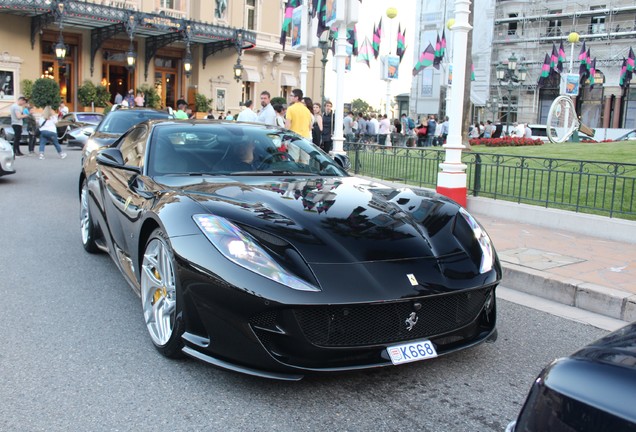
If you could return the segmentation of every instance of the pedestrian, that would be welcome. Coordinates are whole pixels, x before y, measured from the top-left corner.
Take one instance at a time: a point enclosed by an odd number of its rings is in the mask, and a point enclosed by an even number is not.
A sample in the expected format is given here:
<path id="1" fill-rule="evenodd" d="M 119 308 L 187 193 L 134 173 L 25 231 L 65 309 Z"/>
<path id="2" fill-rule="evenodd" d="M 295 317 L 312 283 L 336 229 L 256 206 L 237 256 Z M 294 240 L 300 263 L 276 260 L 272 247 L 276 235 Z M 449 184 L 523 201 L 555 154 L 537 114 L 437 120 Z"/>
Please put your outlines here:
<path id="1" fill-rule="evenodd" d="M 531 128 L 530 128 L 528 123 L 525 123 L 525 132 L 524 136 L 525 138 L 532 139 L 532 132 Z"/>
<path id="2" fill-rule="evenodd" d="M 350 143 L 354 142 L 353 119 L 353 114 L 350 110 L 344 118 L 343 123 L 343 128 L 345 141 L 346 143 Z"/>
<path id="3" fill-rule="evenodd" d="M 186 106 L 185 112 L 187 116 L 188 119 L 193 119 L 195 118 L 195 114 L 192 109 L 193 108 L 187 107 Z"/>
<path id="4" fill-rule="evenodd" d="M 333 110 L 333 106 L 331 101 L 325 101 L 324 112 L 322 116 L 322 138 L 321 136 L 322 148 L 323 150 L 328 153 L 332 151 L 333 147 L 333 138 L 335 122 L 335 116 Z"/>
<path id="5" fill-rule="evenodd" d="M 207 117 L 206 118 L 211 120 L 215 119 L 213 112 L 213 110 L 211 109 L 209 109 L 207 115 Z"/>
<path id="6" fill-rule="evenodd" d="M 276 126 L 283 128 L 285 128 L 286 119 L 285 121 L 286 108 L 282 105 L 278 104 L 273 107 L 276 114 L 276 120 L 275 118 Z"/>
<path id="7" fill-rule="evenodd" d="M 186 112 L 186 104 L 183 103 L 183 101 L 177 106 L 177 110 L 174 115 L 175 119 L 188 119 L 188 115 Z"/>
<path id="8" fill-rule="evenodd" d="M 290 95 L 290 105 L 287 109 L 286 114 L 286 122 L 285 127 L 295 132 L 301 136 L 310 140 L 311 140 L 311 131 L 312 115 L 303 100 L 303 93 L 301 89 L 293 89 Z"/>
<path id="9" fill-rule="evenodd" d="M 121 93 L 117 92 L 114 98 L 114 104 L 121 105 L 123 100 L 123 97 Z"/>
<path id="10" fill-rule="evenodd" d="M 262 108 L 258 115 L 257 122 L 269 125 L 276 125 L 276 113 L 271 103 L 271 94 L 267 91 L 262 91 L 260 95 L 260 102 Z"/>
<path id="11" fill-rule="evenodd" d="M 134 91 L 133 89 L 129 89 L 128 93 L 125 98 L 126 103 L 128 107 L 134 107 L 135 105 L 135 100 Z"/>
<path id="12" fill-rule="evenodd" d="M 427 122 L 423 119 L 422 119 L 419 124 L 415 127 L 415 131 L 417 138 L 417 146 L 419 147 L 423 147 L 426 145 L 428 128 Z"/>
<path id="13" fill-rule="evenodd" d="M 357 121 L 358 125 L 357 130 L 358 138 L 358 142 L 366 142 L 367 124 L 366 120 L 364 117 L 363 113 L 359 113 Z"/>
<path id="14" fill-rule="evenodd" d="M 234 120 L 234 116 L 232 115 L 231 111 L 227 111 L 227 113 L 225 117 L 225 120 L 229 121 L 233 121 Z"/>
<path id="15" fill-rule="evenodd" d="M 244 109 L 239 113 L 237 117 L 237 121 L 242 122 L 256 122 L 258 118 L 256 113 L 252 110 L 253 105 L 253 101 L 248 99 L 243 105 Z"/>
<path id="16" fill-rule="evenodd" d="M 391 129 L 391 140 L 393 146 L 404 146 L 405 141 L 402 132 L 402 124 L 401 120 L 397 118 L 393 120 L 393 125 Z"/>
<path id="17" fill-rule="evenodd" d="M 445 116 L 444 121 L 441 125 L 440 128 L 440 136 L 439 134 L 440 139 L 438 143 L 438 145 L 442 145 L 446 143 L 449 131 L 449 120 L 448 116 Z"/>
<path id="18" fill-rule="evenodd" d="M 138 107 L 143 107 L 145 103 L 144 94 L 138 90 L 137 95 L 134 99 L 135 106 Z"/>
<path id="19" fill-rule="evenodd" d="M 387 138 L 390 132 L 391 127 L 390 122 L 386 114 L 383 114 L 379 122 L 378 129 L 378 141 L 380 145 L 387 145 Z"/>
<path id="20" fill-rule="evenodd" d="M 24 120 L 24 123 L 27 128 L 29 136 L 28 146 L 29 156 L 35 155 L 35 144 L 37 139 L 36 135 L 38 130 L 37 120 L 35 119 L 34 112 L 34 107 L 29 105 L 28 107 L 27 116 Z"/>
<path id="21" fill-rule="evenodd" d="M 480 134 L 480 130 L 479 123 L 477 122 L 475 122 L 469 132 L 469 136 L 470 138 L 475 139 L 479 138 Z"/>
<path id="22" fill-rule="evenodd" d="M 58 116 L 50 106 L 45 106 L 41 119 L 40 130 L 39 157 L 40 160 L 45 159 L 45 155 L 44 155 L 46 143 L 50 141 L 54 146 L 60 158 L 63 159 L 67 157 L 66 153 L 63 153 L 58 140 L 57 131 L 57 126 Z"/>
<path id="23" fill-rule="evenodd" d="M 316 146 L 321 147 L 322 139 L 322 135 L 323 125 L 321 111 L 321 104 L 316 101 L 313 105 L 313 115 L 314 121 L 312 127 L 312 141 Z"/>
<path id="24" fill-rule="evenodd" d="M 427 127 L 427 132 L 426 137 L 425 146 L 428 147 L 432 146 L 434 141 L 437 125 L 434 114 L 430 114 L 428 118 Z"/>
<path id="25" fill-rule="evenodd" d="M 522 123 L 520 123 L 514 122 L 513 125 L 515 127 L 514 132 L 514 136 L 518 137 L 519 138 L 523 138 L 525 134 L 525 125 Z"/>
<path id="26" fill-rule="evenodd" d="M 379 124 L 379 122 L 375 113 L 371 113 L 370 118 L 368 124 L 368 133 L 371 139 L 371 142 L 375 143 L 378 142 Z"/>
<path id="27" fill-rule="evenodd" d="M 59 113 L 59 117 L 60 119 L 64 117 L 65 115 L 69 113 L 69 109 L 68 108 L 65 104 L 64 101 L 61 101 L 60 104 L 58 111 Z"/>
<path id="28" fill-rule="evenodd" d="M 491 120 L 487 120 L 486 123 L 486 125 L 484 129 L 484 138 L 488 138 L 487 139 L 492 137 L 493 129 L 492 121 Z"/>
<path id="29" fill-rule="evenodd" d="M 26 105 L 27 101 L 25 97 L 21 96 L 10 108 L 11 123 L 14 133 L 13 145 L 14 155 L 18 157 L 24 156 L 19 147 L 21 139 L 23 124 L 23 120 L 28 116 L 23 113 L 23 107 Z"/>

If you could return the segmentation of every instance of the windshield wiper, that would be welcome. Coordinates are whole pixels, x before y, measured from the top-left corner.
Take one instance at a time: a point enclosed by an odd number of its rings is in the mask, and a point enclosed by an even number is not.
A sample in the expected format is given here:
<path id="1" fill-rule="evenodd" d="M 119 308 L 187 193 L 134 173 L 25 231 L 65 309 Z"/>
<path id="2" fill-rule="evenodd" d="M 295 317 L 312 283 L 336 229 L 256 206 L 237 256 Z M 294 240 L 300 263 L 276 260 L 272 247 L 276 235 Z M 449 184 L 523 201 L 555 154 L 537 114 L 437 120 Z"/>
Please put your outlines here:
<path id="1" fill-rule="evenodd" d="M 301 172 L 286 170 L 271 170 L 265 171 L 259 170 L 261 171 L 240 171 L 228 173 L 227 175 L 234 176 L 256 176 L 279 175 L 286 175 L 309 176 L 314 176 L 318 174 L 307 172 Z"/>

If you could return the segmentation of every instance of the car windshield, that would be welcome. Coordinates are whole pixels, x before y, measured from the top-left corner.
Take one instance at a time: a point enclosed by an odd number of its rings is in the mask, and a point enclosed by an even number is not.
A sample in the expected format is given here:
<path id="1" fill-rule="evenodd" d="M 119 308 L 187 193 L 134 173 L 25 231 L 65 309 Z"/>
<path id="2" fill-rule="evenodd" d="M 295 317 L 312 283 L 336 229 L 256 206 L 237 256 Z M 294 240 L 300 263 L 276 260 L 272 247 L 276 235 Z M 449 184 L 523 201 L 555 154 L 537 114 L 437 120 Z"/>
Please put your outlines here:
<path id="1" fill-rule="evenodd" d="M 149 176 L 174 174 L 205 175 L 292 175 L 297 174 L 331 176 L 344 176 L 348 175 L 342 168 L 311 142 L 290 131 L 264 126 L 246 126 L 241 124 L 211 123 L 170 123 L 155 126 L 150 143 L 150 152 L 147 168 Z"/>
<path id="2" fill-rule="evenodd" d="M 94 113 L 77 113 L 76 116 L 78 122 L 81 122 L 97 124 L 98 123 L 102 120 L 103 116 L 102 114 Z"/>
<path id="3" fill-rule="evenodd" d="M 153 119 L 165 119 L 171 117 L 169 113 L 158 111 L 134 110 L 118 110 L 107 115 L 99 125 L 96 131 L 114 134 L 122 134 L 128 130 L 131 127 L 146 120 Z"/>

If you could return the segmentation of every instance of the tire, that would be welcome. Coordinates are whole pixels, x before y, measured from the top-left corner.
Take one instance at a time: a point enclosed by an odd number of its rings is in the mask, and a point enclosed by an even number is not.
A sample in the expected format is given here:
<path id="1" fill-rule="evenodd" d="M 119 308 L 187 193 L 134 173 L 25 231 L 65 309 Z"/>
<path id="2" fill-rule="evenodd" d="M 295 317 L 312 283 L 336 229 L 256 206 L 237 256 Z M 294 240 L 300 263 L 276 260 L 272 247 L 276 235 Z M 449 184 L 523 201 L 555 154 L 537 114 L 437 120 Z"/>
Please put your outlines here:
<path id="1" fill-rule="evenodd" d="M 96 243 L 96 230 L 90 213 L 88 188 L 86 179 L 83 180 L 80 199 L 80 224 L 82 245 L 87 252 L 92 253 L 96 253 L 100 251 Z"/>
<path id="2" fill-rule="evenodd" d="M 144 320 L 152 341 L 158 351 L 167 358 L 178 358 L 182 357 L 183 342 L 181 337 L 184 331 L 184 327 L 178 290 L 180 285 L 178 276 L 175 270 L 176 266 L 174 257 L 168 238 L 162 230 L 156 228 L 151 235 L 145 247 L 141 269 L 141 297 Z"/>
<path id="3" fill-rule="evenodd" d="M 548 112 L 546 133 L 551 143 L 562 143 L 569 139 L 579 126 L 579 122 L 577 116 L 576 109 L 572 101 L 571 97 L 562 95 L 554 100 Z"/>

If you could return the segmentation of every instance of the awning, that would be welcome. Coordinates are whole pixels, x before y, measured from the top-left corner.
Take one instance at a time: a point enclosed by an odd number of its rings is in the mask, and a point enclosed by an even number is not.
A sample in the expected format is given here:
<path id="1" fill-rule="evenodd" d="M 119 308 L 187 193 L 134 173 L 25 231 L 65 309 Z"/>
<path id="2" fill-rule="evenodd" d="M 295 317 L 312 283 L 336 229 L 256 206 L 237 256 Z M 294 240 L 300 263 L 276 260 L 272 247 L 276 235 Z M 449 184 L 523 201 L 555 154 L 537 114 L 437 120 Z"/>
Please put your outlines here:
<path id="1" fill-rule="evenodd" d="M 242 76 L 243 81 L 256 82 L 261 82 L 261 79 L 260 75 L 257 70 L 254 69 L 244 68 L 243 73 L 243 78 Z"/>
<path id="2" fill-rule="evenodd" d="M 295 76 L 291 74 L 283 73 L 281 76 L 281 86 L 294 87 L 298 87 L 298 82 Z"/>

